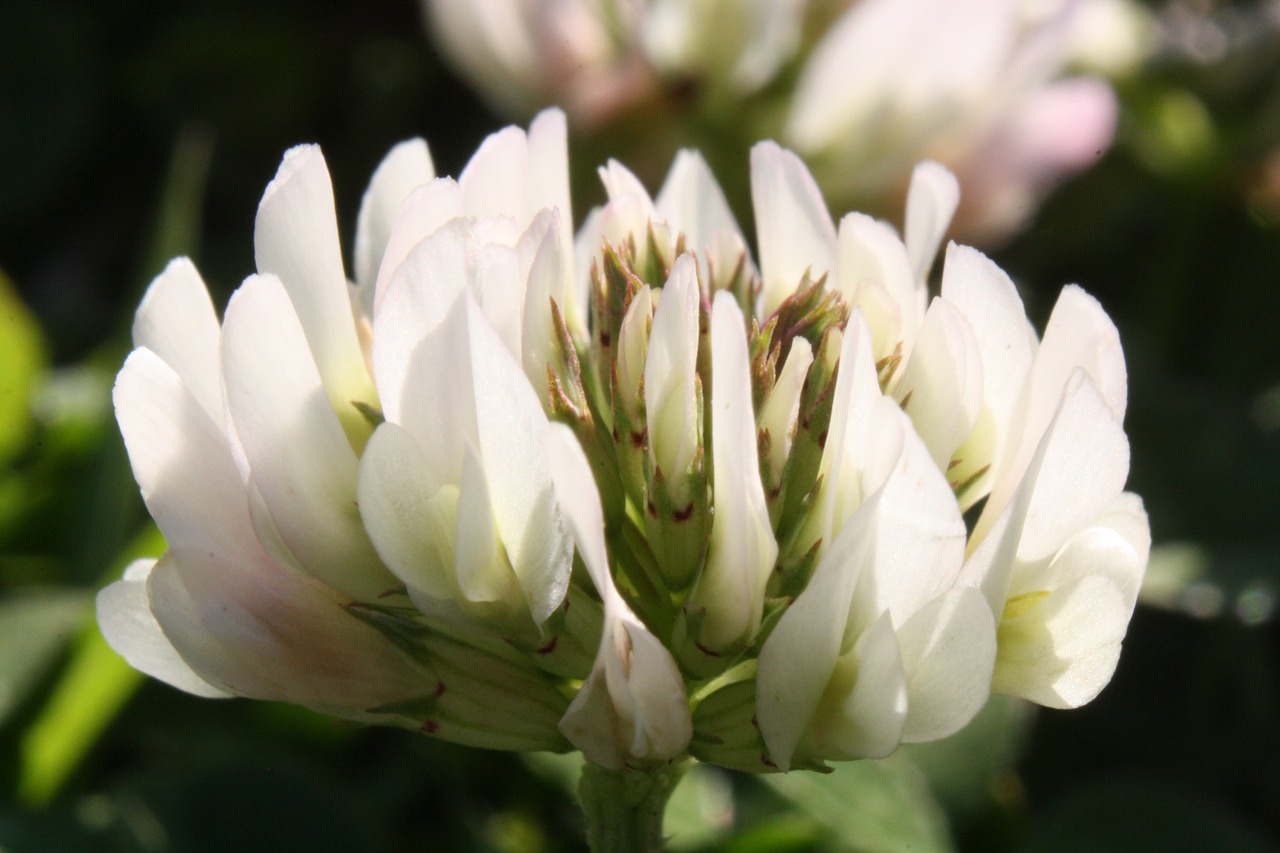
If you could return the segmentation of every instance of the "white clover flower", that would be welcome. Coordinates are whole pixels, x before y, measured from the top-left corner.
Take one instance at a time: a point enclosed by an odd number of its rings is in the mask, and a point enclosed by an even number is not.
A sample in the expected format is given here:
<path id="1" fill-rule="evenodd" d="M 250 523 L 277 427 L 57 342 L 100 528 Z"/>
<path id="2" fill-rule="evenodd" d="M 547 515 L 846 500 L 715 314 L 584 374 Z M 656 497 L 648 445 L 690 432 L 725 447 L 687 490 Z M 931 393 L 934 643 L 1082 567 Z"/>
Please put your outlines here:
<path id="1" fill-rule="evenodd" d="M 1128 471 L 1125 368 L 1116 330 L 1096 301 L 1076 287 L 1065 288 L 1041 341 L 1030 326 L 1012 281 L 976 249 L 948 245 L 938 295 L 929 296 L 929 271 L 959 200 L 956 178 L 935 162 L 914 169 L 903 231 L 859 213 L 833 223 L 812 176 L 796 155 L 769 142 L 751 152 L 759 266 L 700 155 L 681 152 L 656 199 L 618 162 L 600 171 L 609 198 L 572 238 L 563 116 L 553 111 L 487 139 L 458 180 L 435 178 L 424 143 L 396 147 L 376 173 L 360 214 L 354 286 L 342 271 L 327 171 L 317 148 L 293 149 L 262 199 L 256 237 L 260 269 L 233 296 L 220 327 L 194 266 L 177 260 L 154 282 L 137 316 L 136 345 L 116 384 L 117 413 L 138 481 L 171 550 L 100 593 L 103 633 L 135 666 L 192 693 L 283 699 L 355 719 L 409 726 L 462 743 L 509 749 L 578 749 L 599 768 L 654 772 L 687 756 L 760 773 L 889 754 L 901 743 L 944 738 L 968 722 L 994 690 L 1065 708 L 1088 702 L 1111 678 L 1147 558 L 1150 534 L 1139 498 L 1122 490 Z"/>
<path id="2" fill-rule="evenodd" d="M 580 129 L 603 132 L 615 124 L 621 139 L 657 127 L 640 149 L 645 153 L 664 138 L 699 138 L 709 145 L 728 145 L 734 156 L 757 137 L 782 138 L 810 162 L 827 197 L 887 209 L 897 207 L 915 162 L 937 159 L 955 172 L 964 188 L 965 212 L 956 225 L 967 239 L 995 240 L 1020 226 L 1061 178 L 1086 169 L 1109 145 L 1116 128 L 1116 98 L 1103 79 L 1086 73 L 1063 76 L 1072 67 L 1124 70 L 1143 52 L 1145 20 L 1118 0 L 986 0 L 960 4 L 937 0 L 601 0 L 423 0 L 434 36 L 455 65 L 497 109 L 518 117 L 546 104 L 562 103 Z"/>
<path id="3" fill-rule="evenodd" d="M 511 245 L 479 246 L 473 232 L 513 234 L 540 229 L 545 243 L 559 240 L 555 212 L 530 223 L 535 211 L 563 201 L 564 181 L 546 185 L 565 165 L 563 117 L 548 112 L 526 136 L 514 128 L 490 139 L 457 182 L 434 178 L 429 153 L 420 140 L 397 147 L 376 173 L 360 214 L 354 286 L 343 271 L 328 173 L 318 147 L 290 150 L 259 206 L 255 237 L 259 271 L 233 295 L 220 328 L 200 276 L 186 259 L 175 261 L 151 286 L 134 323 L 136 349 L 120 374 L 115 393 L 117 416 L 144 496 L 170 547 L 155 567 L 138 567 L 99 596 L 100 617 L 107 639 L 138 667 L 187 690 L 293 701 L 345 716 L 418 726 L 454 740 L 520 749 L 557 747 L 564 743 L 555 726 L 568 703 L 561 689 L 501 643 L 465 645 L 446 632 L 430 633 L 409 601 L 446 623 L 453 607 L 496 610 L 507 633 L 538 648 L 554 640 L 546 625 L 566 595 L 572 548 L 556 507 L 547 466 L 542 408 L 514 356 L 474 302 L 475 277 L 519 259 Z M 407 234 L 436 231 L 429 219 L 451 201 L 441 230 L 417 248 L 428 269 L 399 262 L 411 247 Z M 579 670 L 590 660 L 588 649 L 574 668 L 572 642 L 539 659 L 545 668 Z M 447 408 L 402 391 L 406 378 L 446 395 Z M 407 544 L 394 513 L 421 510 Z M 493 703 L 494 684 L 525 692 L 525 699 Z M 467 265 L 430 264 L 440 253 Z M 372 507 L 360 507 L 359 493 L 371 494 Z M 416 473 L 407 495 L 394 491 Z M 429 488 L 426 506 L 410 502 Z M 392 309 L 373 317 L 379 300 Z"/>

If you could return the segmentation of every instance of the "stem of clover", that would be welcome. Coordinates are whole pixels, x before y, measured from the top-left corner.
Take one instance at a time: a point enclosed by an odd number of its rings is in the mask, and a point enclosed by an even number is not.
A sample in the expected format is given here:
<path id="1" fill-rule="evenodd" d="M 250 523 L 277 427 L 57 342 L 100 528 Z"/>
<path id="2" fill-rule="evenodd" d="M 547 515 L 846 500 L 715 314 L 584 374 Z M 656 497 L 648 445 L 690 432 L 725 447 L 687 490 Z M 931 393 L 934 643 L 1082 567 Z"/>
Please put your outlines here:
<path id="1" fill-rule="evenodd" d="M 668 799 L 693 760 L 685 757 L 653 770 L 626 768 L 610 769 L 588 762 L 584 764 L 579 789 L 580 799 L 587 818 L 587 838 L 592 853 L 653 853 L 664 849 L 663 818 Z"/>

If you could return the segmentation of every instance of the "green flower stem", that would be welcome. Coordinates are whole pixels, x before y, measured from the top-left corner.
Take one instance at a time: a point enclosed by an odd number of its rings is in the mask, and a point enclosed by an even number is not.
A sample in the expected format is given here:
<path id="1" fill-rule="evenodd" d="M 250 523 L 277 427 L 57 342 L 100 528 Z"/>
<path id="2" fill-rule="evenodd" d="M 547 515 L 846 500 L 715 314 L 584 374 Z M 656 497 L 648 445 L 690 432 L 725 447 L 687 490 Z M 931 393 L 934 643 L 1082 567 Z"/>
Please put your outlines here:
<path id="1" fill-rule="evenodd" d="M 587 837 L 592 853 L 653 853 L 664 848 L 663 817 L 668 800 L 691 762 L 687 757 L 652 771 L 625 768 L 610 770 L 590 762 L 584 763 L 579 790 L 580 797 L 587 819 Z"/>

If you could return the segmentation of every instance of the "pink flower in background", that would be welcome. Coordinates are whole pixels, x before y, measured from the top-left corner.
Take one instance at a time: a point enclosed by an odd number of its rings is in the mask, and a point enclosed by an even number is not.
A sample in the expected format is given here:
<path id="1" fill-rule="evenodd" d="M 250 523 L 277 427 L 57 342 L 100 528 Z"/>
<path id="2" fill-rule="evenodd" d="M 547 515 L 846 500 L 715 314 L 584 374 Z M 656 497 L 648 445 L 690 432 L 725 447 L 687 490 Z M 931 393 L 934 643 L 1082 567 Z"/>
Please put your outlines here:
<path id="1" fill-rule="evenodd" d="M 1141 51 L 1142 18 L 1121 8 L 1124 0 L 978 0 L 969 4 L 938 0 L 878 0 L 834 1 L 692 0 L 490 0 L 424 0 L 433 33 L 452 62 L 497 110 L 517 116 L 551 103 L 563 105 L 575 126 L 587 134 L 616 135 L 614 149 L 630 140 L 647 154 L 690 140 L 736 159 L 756 138 L 781 138 L 806 159 L 829 200 L 888 212 L 901 203 L 913 165 L 926 158 L 952 168 L 964 189 L 964 204 L 955 222 L 956 233 L 969 240 L 994 241 L 1020 228 L 1055 185 L 1092 164 L 1114 138 L 1117 106 L 1109 85 L 1097 76 L 1062 76 L 1074 64 L 1117 69 Z"/>

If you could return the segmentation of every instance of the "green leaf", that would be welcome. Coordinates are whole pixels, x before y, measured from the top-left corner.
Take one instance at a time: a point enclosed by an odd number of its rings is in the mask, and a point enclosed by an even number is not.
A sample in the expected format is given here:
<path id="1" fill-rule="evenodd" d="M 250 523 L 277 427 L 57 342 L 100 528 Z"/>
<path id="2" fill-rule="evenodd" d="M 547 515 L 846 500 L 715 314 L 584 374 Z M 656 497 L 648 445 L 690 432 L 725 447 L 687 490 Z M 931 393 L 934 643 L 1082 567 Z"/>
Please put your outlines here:
<path id="1" fill-rule="evenodd" d="M 13 595 L 0 603 L 0 727 L 27 700 L 81 627 L 86 617 L 89 598 L 83 591 L 51 588 L 27 590 Z"/>
<path id="2" fill-rule="evenodd" d="M 867 760 L 836 764 L 831 774 L 820 774 L 801 771 L 762 777 L 764 781 L 835 834 L 844 848 L 869 853 L 895 853 L 906 850 L 922 853 L 953 850 L 946 821 L 941 807 L 931 794 L 924 775 L 901 755 L 878 761 Z"/>
<path id="3" fill-rule="evenodd" d="M 44 339 L 37 321 L 21 301 L 9 279 L 0 271 L 0 465 L 6 463 L 27 441 L 33 426 L 31 399 L 37 376 L 46 364 L 46 352 Z"/>
<path id="4" fill-rule="evenodd" d="M 29 805 L 38 806 L 50 801 L 144 678 L 106 644 L 94 620 L 81 631 L 68 663 L 44 706 L 22 738 L 18 790 L 19 798 Z M 150 524 L 124 551 L 116 561 L 107 580 L 118 578 L 127 564 L 138 557 L 158 555 L 164 548 L 164 540 L 156 528 Z M 77 620 L 87 617 L 87 596 L 78 592 Z"/>

